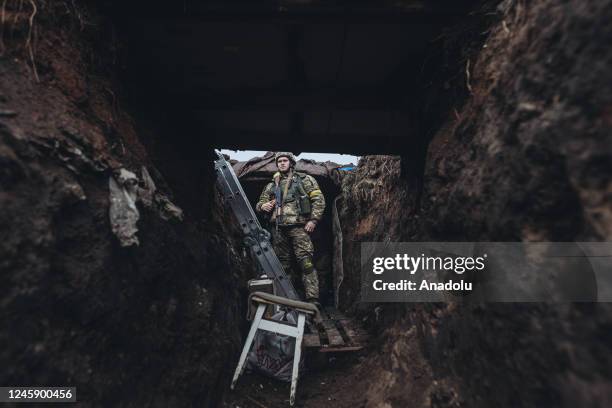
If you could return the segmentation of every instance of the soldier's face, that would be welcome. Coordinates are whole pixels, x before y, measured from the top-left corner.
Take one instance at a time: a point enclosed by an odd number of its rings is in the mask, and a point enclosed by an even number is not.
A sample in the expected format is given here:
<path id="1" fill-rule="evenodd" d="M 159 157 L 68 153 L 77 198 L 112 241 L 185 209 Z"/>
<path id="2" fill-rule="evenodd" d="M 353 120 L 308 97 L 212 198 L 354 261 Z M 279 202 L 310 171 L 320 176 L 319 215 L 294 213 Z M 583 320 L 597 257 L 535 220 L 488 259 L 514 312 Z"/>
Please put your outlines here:
<path id="1" fill-rule="evenodd" d="M 277 166 L 280 172 L 284 172 L 283 173 L 288 171 L 290 167 L 290 161 L 288 158 L 282 157 L 277 160 Z"/>

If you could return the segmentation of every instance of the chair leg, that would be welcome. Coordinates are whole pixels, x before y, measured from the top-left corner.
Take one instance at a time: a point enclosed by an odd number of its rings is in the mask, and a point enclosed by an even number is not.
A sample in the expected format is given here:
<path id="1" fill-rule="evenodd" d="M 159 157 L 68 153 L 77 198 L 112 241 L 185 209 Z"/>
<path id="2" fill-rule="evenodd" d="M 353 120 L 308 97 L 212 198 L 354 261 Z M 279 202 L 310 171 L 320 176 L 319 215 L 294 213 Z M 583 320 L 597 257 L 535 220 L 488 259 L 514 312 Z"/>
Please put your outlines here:
<path id="1" fill-rule="evenodd" d="M 248 335 L 243 348 L 240 358 L 233 377 L 232 383 L 230 388 L 233 390 L 236 382 L 241 374 L 242 374 L 247 356 L 252 344 L 255 335 L 261 320 L 266 308 L 266 305 L 260 304 L 257 310 L 254 318 Z"/>
<path id="2" fill-rule="evenodd" d="M 305 320 L 305 315 L 302 313 L 298 313 L 298 318 L 297 327 L 298 331 L 295 344 L 295 348 L 293 364 L 292 377 L 290 397 L 290 405 L 293 406 L 295 401 L 295 397 L 297 385 L 299 374 L 299 366 L 301 355 L 301 351 L 304 328 Z"/>

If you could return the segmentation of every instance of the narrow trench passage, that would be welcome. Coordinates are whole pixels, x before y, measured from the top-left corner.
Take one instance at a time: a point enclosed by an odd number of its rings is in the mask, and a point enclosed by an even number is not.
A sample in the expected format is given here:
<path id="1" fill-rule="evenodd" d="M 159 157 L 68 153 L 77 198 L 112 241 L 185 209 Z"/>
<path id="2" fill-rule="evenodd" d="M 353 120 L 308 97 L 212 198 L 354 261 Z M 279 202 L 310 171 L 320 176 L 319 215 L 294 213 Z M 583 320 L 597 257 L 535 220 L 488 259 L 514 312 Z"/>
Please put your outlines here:
<path id="1" fill-rule="evenodd" d="M 359 292 L 359 270 L 344 270 L 345 256 L 352 261 L 359 258 L 359 248 L 355 241 L 348 245 L 343 242 L 343 234 L 351 231 L 354 225 L 343 227 L 341 220 L 346 220 L 348 213 L 358 208 L 345 191 L 355 179 L 367 183 L 373 176 L 383 180 L 387 177 L 398 177 L 400 171 L 399 160 L 386 156 L 370 156 L 359 163 L 361 167 L 373 167 L 371 177 L 354 177 L 358 167 L 347 163 L 320 162 L 304 159 L 298 161 L 294 171 L 314 176 L 328 204 L 327 210 L 310 237 L 315 247 L 313 260 L 319 279 L 321 310 L 323 321 L 310 327 L 304 339 L 305 366 L 302 371 L 296 406 L 359 406 L 365 402 L 363 394 L 354 392 L 356 384 L 367 382 L 368 373 L 367 369 L 377 346 L 369 344 L 371 336 L 364 327 L 369 326 L 370 330 L 379 320 L 378 309 L 366 308 L 357 309 Z M 290 384 L 269 377 L 252 368 L 238 383 L 238 388 L 229 394 L 223 405 L 228 407 L 253 406 L 286 406 L 289 402 Z M 278 170 L 274 162 L 274 152 L 268 152 L 260 157 L 253 157 L 246 161 L 230 160 L 249 201 L 254 209 L 262 191 Z M 261 212 L 258 217 L 261 224 L 271 232 L 275 225 L 268 222 L 266 214 Z M 294 278 L 293 282 L 304 299 L 303 288 L 299 279 Z M 363 199 L 365 205 L 371 205 L 374 200 L 367 194 Z M 388 174 L 376 174 L 378 165 L 382 165 Z M 290 269 L 298 270 L 298 265 L 294 263 Z M 269 365 L 264 358 L 262 362 L 268 370 Z M 363 219 L 356 217 L 356 223 L 363 223 Z M 369 323 L 368 319 L 375 320 L 374 324 Z"/>
<path id="2" fill-rule="evenodd" d="M 369 242 L 612 242 L 611 188 L 612 184 L 612 51 L 605 39 L 612 38 L 612 0 L 572 3 L 557 0 L 525 1 L 263 1 L 181 1 L 88 2 L 33 0 L 5 0 L 0 7 L 0 210 L 0 386 L 74 386 L 82 406 L 129 406 L 288 407 L 289 385 L 257 374 L 243 375 L 235 391 L 228 389 L 247 331 L 247 282 L 259 273 L 245 247 L 243 233 L 215 184 L 214 149 L 341 153 L 360 156 L 355 165 L 300 161 L 301 170 L 314 176 L 327 200 L 325 213 L 312 236 L 323 305 L 331 307 L 321 333 L 323 347 L 342 342 L 345 352 L 306 346 L 305 369 L 298 384 L 297 407 L 608 407 L 612 398 L 612 304 L 608 302 L 462 302 L 378 303 L 361 301 L 361 244 Z M 265 158 L 232 164 L 252 205 L 276 170 L 274 162 Z M 604 294 L 603 283 L 582 270 L 575 282 L 590 282 Z"/>

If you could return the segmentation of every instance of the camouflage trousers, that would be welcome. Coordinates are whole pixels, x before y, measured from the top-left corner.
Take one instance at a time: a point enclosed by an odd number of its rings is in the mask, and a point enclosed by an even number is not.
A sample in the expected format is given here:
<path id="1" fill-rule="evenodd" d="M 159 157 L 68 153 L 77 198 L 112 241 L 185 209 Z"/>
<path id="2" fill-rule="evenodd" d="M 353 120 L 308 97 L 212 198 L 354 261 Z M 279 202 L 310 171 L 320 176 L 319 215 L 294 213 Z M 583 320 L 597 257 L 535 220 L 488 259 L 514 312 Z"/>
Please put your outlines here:
<path id="1" fill-rule="evenodd" d="M 305 292 L 306 299 L 319 298 L 319 285 L 317 273 L 314 268 L 313 261 L 314 248 L 311 240 L 303 225 L 289 226 L 279 227 L 278 231 L 274 227 L 272 233 L 274 249 L 285 271 L 286 271 L 295 283 L 297 278 L 291 267 L 291 258 L 293 253 L 301 271 L 301 276 Z"/>

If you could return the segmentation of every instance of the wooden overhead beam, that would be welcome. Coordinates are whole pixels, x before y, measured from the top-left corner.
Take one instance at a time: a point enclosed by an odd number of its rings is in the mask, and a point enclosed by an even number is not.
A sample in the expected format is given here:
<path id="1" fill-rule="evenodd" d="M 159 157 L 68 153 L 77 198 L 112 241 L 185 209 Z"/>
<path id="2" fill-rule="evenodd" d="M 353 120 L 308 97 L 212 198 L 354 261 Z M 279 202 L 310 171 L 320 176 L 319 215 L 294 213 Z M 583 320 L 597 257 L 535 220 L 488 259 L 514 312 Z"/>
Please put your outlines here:
<path id="1" fill-rule="evenodd" d="M 331 87 L 308 90 L 302 90 L 289 87 L 252 89 L 239 89 L 223 91 L 203 90 L 198 90 L 185 94 L 176 94 L 167 96 L 173 100 L 180 101 L 187 109 L 195 110 L 264 111 L 283 111 L 287 112 L 333 110 L 372 110 L 383 111 L 392 110 L 400 106 L 402 94 L 396 91 L 377 88 L 350 88 L 340 89 Z"/>
<path id="2" fill-rule="evenodd" d="M 181 2 L 157 2 L 153 1 L 139 2 L 130 1 L 115 5 L 112 1 L 111 6 L 117 18 L 129 19 L 132 23 L 134 18 L 182 20 L 186 22 L 258 22 L 281 23 L 317 23 L 322 22 L 373 23 L 386 23 L 401 22 L 431 24 L 466 14 L 468 8 L 462 1 L 446 2 L 425 2 L 417 1 L 373 6 L 349 4 L 342 6 L 333 5 L 325 6 L 320 3 L 290 4 L 233 3 Z"/>

